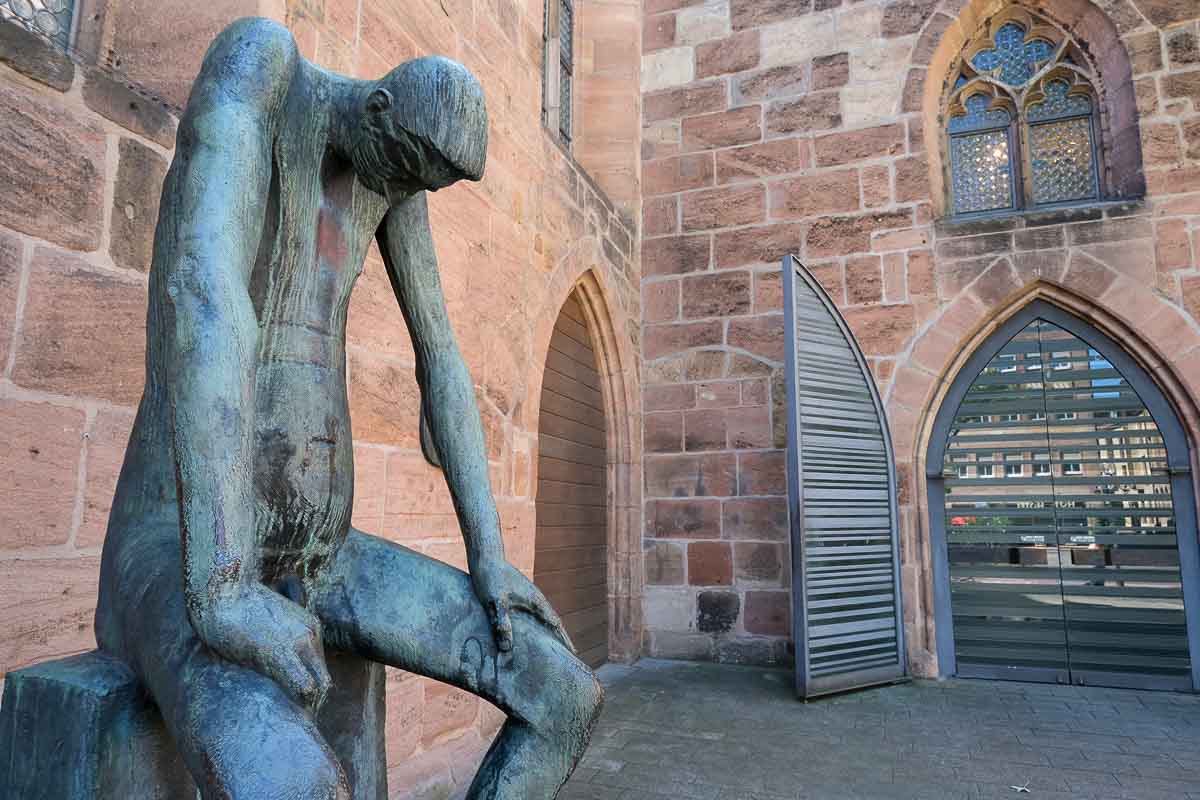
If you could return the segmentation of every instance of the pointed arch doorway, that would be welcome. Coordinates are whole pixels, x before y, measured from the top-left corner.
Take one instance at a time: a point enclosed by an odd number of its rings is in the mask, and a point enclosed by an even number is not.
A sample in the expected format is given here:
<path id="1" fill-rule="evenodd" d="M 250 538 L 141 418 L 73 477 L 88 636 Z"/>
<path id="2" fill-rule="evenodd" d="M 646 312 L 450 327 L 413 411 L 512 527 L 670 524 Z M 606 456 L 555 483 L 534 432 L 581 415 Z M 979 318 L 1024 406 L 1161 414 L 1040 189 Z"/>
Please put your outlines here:
<path id="1" fill-rule="evenodd" d="M 938 653 L 943 672 L 961 676 L 1190 691 L 1200 690 L 1200 565 L 1189 445 L 1181 422 L 1155 383 L 1119 344 L 1080 319 L 1044 301 L 1036 301 L 1008 320 L 979 347 L 955 380 L 938 413 L 928 455 L 929 508 L 934 548 Z"/>
<path id="2" fill-rule="evenodd" d="M 607 421 L 596 349 L 577 290 L 567 298 L 556 321 L 545 365 L 539 415 L 534 581 L 560 615 L 581 659 L 595 668 L 607 660 L 609 635 L 608 552 Z"/>

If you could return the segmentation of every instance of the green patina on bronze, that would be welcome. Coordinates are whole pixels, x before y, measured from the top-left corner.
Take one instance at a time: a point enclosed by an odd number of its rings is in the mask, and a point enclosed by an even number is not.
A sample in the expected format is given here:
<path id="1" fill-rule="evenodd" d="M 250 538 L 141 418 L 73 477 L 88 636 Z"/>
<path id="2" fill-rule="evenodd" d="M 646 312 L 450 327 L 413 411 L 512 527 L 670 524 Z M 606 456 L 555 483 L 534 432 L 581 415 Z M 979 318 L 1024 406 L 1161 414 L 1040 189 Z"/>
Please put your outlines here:
<path id="1" fill-rule="evenodd" d="M 575 657 L 557 616 L 533 584 L 505 560 L 474 390 L 448 322 L 429 225 L 425 192 L 484 175 L 488 121 L 481 87 L 465 67 L 444 58 L 417 58 L 378 81 L 354 80 L 325 71 L 302 58 L 289 31 L 267 20 L 245 19 L 224 30 L 208 51 L 179 129 L 177 151 L 164 185 L 150 278 L 146 385 L 117 489 L 104 548 L 96 631 L 101 653 L 128 667 L 151 696 L 203 798 L 384 798 L 382 751 L 345 745 L 382 711 L 380 674 L 354 666 L 359 658 L 419 673 L 478 694 L 509 714 L 467 794 L 471 798 L 530 800 L 555 797 L 584 751 L 603 696 L 590 670 Z M 351 527 L 353 452 L 346 389 L 345 323 L 349 297 L 373 237 L 377 241 L 413 341 L 422 399 L 422 449 L 444 472 L 466 543 L 470 574 Z M 349 665 L 330 677 L 324 647 Z"/>

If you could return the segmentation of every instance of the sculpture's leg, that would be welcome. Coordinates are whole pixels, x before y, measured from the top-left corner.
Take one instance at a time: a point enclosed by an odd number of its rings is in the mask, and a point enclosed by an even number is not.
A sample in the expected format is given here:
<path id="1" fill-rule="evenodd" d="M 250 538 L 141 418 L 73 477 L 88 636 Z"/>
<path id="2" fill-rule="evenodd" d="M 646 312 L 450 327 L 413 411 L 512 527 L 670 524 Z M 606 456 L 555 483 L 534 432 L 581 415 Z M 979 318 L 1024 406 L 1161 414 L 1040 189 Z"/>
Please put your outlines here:
<path id="1" fill-rule="evenodd" d="M 327 645 L 360 653 L 364 657 L 450 683 L 487 699 L 510 715 L 469 790 L 468 800 L 549 800 L 555 796 L 582 755 L 602 701 L 602 691 L 590 670 L 535 619 L 519 612 L 512 615 L 514 644 L 511 653 L 497 653 L 489 622 L 466 573 L 391 542 L 352 530 L 335 560 L 310 597 L 310 609 L 322 619 Z"/>
<path id="2" fill-rule="evenodd" d="M 178 544 L 142 547 L 137 554 L 137 579 L 130 574 L 121 594 L 124 652 L 119 654 L 134 669 L 160 709 L 166 725 L 205 800 L 347 800 L 350 796 L 342 770 L 308 713 L 294 704 L 274 682 L 253 670 L 219 659 L 197 638 L 184 609 Z"/>

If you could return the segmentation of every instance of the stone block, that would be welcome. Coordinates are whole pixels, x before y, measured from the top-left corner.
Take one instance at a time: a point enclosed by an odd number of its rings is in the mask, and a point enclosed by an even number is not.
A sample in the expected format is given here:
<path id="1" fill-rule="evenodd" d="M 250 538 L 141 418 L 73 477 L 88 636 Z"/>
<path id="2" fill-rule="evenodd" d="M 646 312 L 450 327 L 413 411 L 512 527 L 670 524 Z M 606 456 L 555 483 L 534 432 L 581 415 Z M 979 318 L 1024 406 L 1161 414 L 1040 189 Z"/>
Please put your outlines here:
<path id="1" fill-rule="evenodd" d="M 727 99 L 726 81 L 714 80 L 676 89 L 653 92 L 643 89 L 646 93 L 643 99 L 643 118 L 646 124 L 670 119 L 678 119 L 686 115 L 702 114 L 721 110 L 726 107 Z"/>
<path id="2" fill-rule="evenodd" d="M 785 454 L 780 450 L 770 452 L 744 453 L 738 454 L 737 495 L 782 495 L 786 493 L 786 475 Z M 761 401 L 766 402 L 765 391 Z"/>
<path id="3" fill-rule="evenodd" d="M 114 263 L 125 268 L 148 272 L 152 258 L 155 227 L 157 223 L 160 196 L 168 165 L 166 159 L 148 147 L 133 139 L 123 137 L 119 144 L 119 167 L 114 193 L 109 251 Z"/>
<path id="4" fill-rule="evenodd" d="M 883 297 L 882 274 L 882 263 L 879 256 L 859 256 L 846 259 L 845 269 L 848 304 L 855 305 L 881 302 Z"/>
<path id="5" fill-rule="evenodd" d="M 779 263 L 785 254 L 801 252 L 804 235 L 804 226 L 793 223 L 784 223 L 716 233 L 714 243 L 714 259 L 717 267 L 732 267 L 755 263 Z"/>
<path id="6" fill-rule="evenodd" d="M 682 145 L 685 152 L 739 145 L 762 140 L 761 108 L 756 105 L 726 111 L 683 118 L 682 124 Z"/>
<path id="7" fill-rule="evenodd" d="M 785 349 L 784 336 L 784 323 L 782 314 L 768 314 L 753 317 L 731 320 L 728 324 L 727 344 L 773 362 L 783 362 Z"/>
<path id="8" fill-rule="evenodd" d="M 1133 0 L 1134 4 L 1151 23 L 1158 27 L 1164 27 L 1196 18 L 1197 14 L 1195 5 L 1189 0 Z"/>
<path id="9" fill-rule="evenodd" d="M 678 198 L 674 196 L 647 198 L 643 203 L 642 234 L 646 237 L 651 237 L 677 233 L 679 228 L 678 209 Z"/>
<path id="10" fill-rule="evenodd" d="M 1168 56 L 1172 67 L 1200 63 L 1200 39 L 1194 30 L 1182 29 L 1168 33 L 1166 43 Z"/>
<path id="11" fill-rule="evenodd" d="M 13 81 L 4 81 L 0 86 L 0 187 L 0 225 L 76 250 L 95 250 L 100 244 L 103 222 L 106 140 L 104 132 L 95 122 L 82 119 L 55 92 L 30 88 Z"/>
<path id="12" fill-rule="evenodd" d="M 726 424 L 727 446 L 732 449 L 754 449 L 770 447 L 772 443 L 770 411 L 766 405 L 761 405 L 729 409 L 726 413 Z"/>
<path id="13" fill-rule="evenodd" d="M 687 545 L 688 557 L 688 584 L 694 586 L 731 586 L 733 579 L 731 545 L 727 542 L 692 542 Z"/>
<path id="14" fill-rule="evenodd" d="M 644 276 L 665 275 L 674 275 L 706 270 L 709 266 L 711 249 L 711 238 L 708 234 L 685 236 L 675 236 L 644 240 L 642 244 L 642 267 Z"/>
<path id="15" fill-rule="evenodd" d="M 811 0 L 730 0 L 730 12 L 732 27 L 736 30 L 759 27 L 785 21 L 803 14 L 811 10 Z"/>
<path id="16" fill-rule="evenodd" d="M 836 257 L 858 252 L 867 252 L 871 250 L 871 234 L 876 231 L 911 227 L 912 215 L 908 209 L 857 216 L 835 216 L 819 218 L 812 223 L 807 232 L 807 258 L 814 259 Z"/>
<path id="17" fill-rule="evenodd" d="M 693 47 L 674 47 L 648 53 L 642 56 L 641 79 L 642 91 L 649 92 L 690 84 L 695 78 Z"/>
<path id="18" fill-rule="evenodd" d="M 701 409 L 684 412 L 684 445 L 686 452 L 724 450 L 726 446 L 726 412 L 720 409 Z"/>
<path id="19" fill-rule="evenodd" d="M 101 410 L 97 414 L 87 434 L 87 440 L 83 514 L 75 540 L 76 548 L 96 548 L 102 545 L 106 530 L 110 509 L 134 420 L 133 411 Z"/>
<path id="20" fill-rule="evenodd" d="M 645 581 L 647 585 L 683 585 L 685 581 L 684 566 L 684 545 L 675 542 L 653 541 L 645 543 L 643 554 Z M 648 601 L 647 608 L 651 608 L 652 604 Z"/>
<path id="21" fill-rule="evenodd" d="M 791 607 L 790 594 L 785 591 L 748 591 L 745 596 L 745 606 L 743 625 L 748 633 L 775 636 L 789 636 L 791 632 Z"/>
<path id="22" fill-rule="evenodd" d="M 827 13 L 798 15 L 793 11 L 789 18 L 764 29 L 762 35 L 762 66 L 770 67 L 803 62 L 813 57 L 831 54 L 849 49 L 840 45 L 834 15 Z M 772 2 L 782 2 L 794 7 L 792 0 L 768 0 Z"/>
<path id="23" fill-rule="evenodd" d="M 713 381 L 696 385 L 697 406 L 701 408 L 732 408 L 741 404 L 741 385 L 739 381 Z"/>
<path id="24" fill-rule="evenodd" d="M 737 592 L 721 591 L 703 591 L 698 594 L 696 605 L 696 627 L 700 632 L 717 634 L 730 632 L 735 626 L 740 615 L 741 599 Z"/>
<path id="25" fill-rule="evenodd" d="M 5 491 L 0 494 L 0 551 L 65 544 L 70 538 L 79 462 L 82 454 L 84 415 L 82 411 L 42 403 L 5 400 L 0 405 L 0 441 L 6 442 L 0 460 L 0 476 L 4 481 Z"/>
<path id="26" fill-rule="evenodd" d="M 126 281 L 104 272 L 94 271 L 72 254 L 40 246 L 32 258 L 21 337 L 12 376 L 15 383 L 25 387 L 66 394 L 98 397 L 125 406 L 135 405 L 141 395 L 144 378 L 144 335 L 146 288 L 141 282 Z"/>
<path id="27" fill-rule="evenodd" d="M 367 351 L 353 349 L 348 355 L 350 413 L 353 437 L 357 441 L 415 449 L 419 447 L 419 390 L 411 367 L 380 358 Z M 496 454 L 494 442 L 489 442 L 492 456 Z"/>
<path id="28" fill-rule="evenodd" d="M 862 204 L 868 208 L 877 208 L 890 205 L 892 201 L 891 182 L 891 171 L 887 165 L 873 165 L 864 168 L 861 172 Z M 852 209 L 837 209 L 843 211 Z"/>
<path id="29" fill-rule="evenodd" d="M 647 386 L 643 388 L 643 411 L 648 412 L 694 409 L 696 403 L 696 388 L 691 383 L 659 386 Z"/>
<path id="30" fill-rule="evenodd" d="M 721 150 L 716 153 L 716 174 L 718 184 L 784 174 L 797 171 L 807 166 L 807 147 L 802 147 L 799 139 L 789 138 Z"/>
<path id="31" fill-rule="evenodd" d="M 843 87 L 850 81 L 850 68 L 849 55 L 845 53 L 835 53 L 814 58 L 811 65 L 813 90 L 833 89 Z"/>
<path id="32" fill-rule="evenodd" d="M 4 233 L 0 233 L 0 320 L 5 320 L 5 324 L 0 324 L 0 364 L 7 364 L 13 333 L 13 323 L 17 316 L 18 294 L 22 270 L 24 245 L 17 237 Z"/>
<path id="33" fill-rule="evenodd" d="M 721 188 L 687 193 L 682 196 L 682 230 L 689 232 L 744 225 L 763 222 L 766 211 L 766 192 L 761 184 Z"/>
<path id="34" fill-rule="evenodd" d="M 86 68 L 83 89 L 83 98 L 88 107 L 102 116 L 132 132 L 145 137 L 168 149 L 174 148 L 177 122 L 176 114 L 160 100 L 147 96 L 129 84 L 97 69 Z"/>
<path id="35" fill-rule="evenodd" d="M 697 79 L 746 71 L 754 68 L 758 65 L 760 58 L 759 32 L 755 30 L 739 32 L 725 38 L 699 45 L 696 49 L 696 75 Z"/>
<path id="36" fill-rule="evenodd" d="M 705 321 L 666 325 L 658 325 L 647 327 L 644 334 L 643 352 L 646 358 L 652 359 L 689 349 L 722 344 L 722 323 L 718 321 Z"/>
<path id="37" fill-rule="evenodd" d="M 648 456 L 645 460 L 645 495 L 650 498 L 674 498 L 708 496 L 730 496 L 734 494 L 737 477 L 737 457 L 731 453 L 705 453 L 670 456 Z"/>
<path id="38" fill-rule="evenodd" d="M 74 64 L 61 49 L 45 39 L 31 32 L 21 25 L 5 20 L 0 26 L 0 63 L 24 75 L 64 93 L 71 87 L 74 77 Z"/>
<path id="39" fill-rule="evenodd" d="M 62 800 L 175 800 L 196 796 L 196 788 L 153 703 L 127 665 L 97 651 L 12 672 L 6 676 L 0 728 L 0 796 Z M 318 727 L 344 768 L 351 790 L 350 800 L 378 800 L 386 795 L 384 739 L 384 667 L 350 656 L 331 652 L 326 659 L 334 685 L 317 719 Z M 279 759 L 268 747 L 263 757 Z"/>
<path id="40" fill-rule="evenodd" d="M 678 452 L 682 450 L 683 423 L 681 413 L 646 413 L 643 418 L 643 434 L 644 448 L 647 453 L 665 453 Z"/>
<path id="41" fill-rule="evenodd" d="M 725 501 L 722 510 L 722 526 L 725 538 L 736 540 L 771 541 L 785 541 L 788 537 L 787 497 L 763 497 L 761 498 L 739 498 Z"/>
<path id="42" fill-rule="evenodd" d="M 881 33 L 886 38 L 891 38 L 905 36 L 919 32 L 938 4 L 939 0 L 896 0 L 885 5 L 881 25 Z"/>
<path id="43" fill-rule="evenodd" d="M 735 99 L 738 103 L 791 96 L 806 93 L 809 83 L 805 64 L 790 64 L 770 68 L 734 77 L 732 81 Z"/>
<path id="44" fill-rule="evenodd" d="M 916 329 L 915 309 L 910 303 L 885 306 L 867 306 L 846 310 L 845 314 L 846 320 L 852 329 L 864 354 L 884 356 L 897 354 L 903 350 Z"/>
<path id="45" fill-rule="evenodd" d="M 164 727 L 156 708 L 150 702 L 127 666 L 98 653 L 91 653 L 8 673 L 6 677 L 0 721 L 0 796 L 18 798 L 54 798 L 60 800 L 165 800 L 195 796 L 196 789 Z"/>
<path id="46" fill-rule="evenodd" d="M 898 123 L 847 132 L 826 135 L 815 138 L 814 145 L 817 166 L 834 166 L 867 159 L 898 155 L 904 153 L 906 146 L 906 137 L 904 125 Z"/>
<path id="47" fill-rule="evenodd" d="M 783 546 L 776 543 L 748 542 L 734 542 L 734 558 L 735 580 L 739 583 L 744 582 L 779 585 L 784 574 L 783 565 Z"/>
<path id="48" fill-rule="evenodd" d="M 713 185 L 715 169 L 713 155 L 709 153 L 696 153 L 647 162 L 644 166 L 642 179 L 643 189 L 647 197 L 701 188 Z"/>
<path id="49" fill-rule="evenodd" d="M 816 173 L 770 183 L 770 204 L 772 217 L 778 219 L 795 219 L 825 214 L 854 211 L 858 210 L 860 205 L 859 170 L 850 169 Z"/>
<path id="50" fill-rule="evenodd" d="M 727 316 L 747 313 L 751 307 L 750 274 L 743 271 L 688 277 L 683 280 L 682 293 L 683 317 L 690 318 Z"/>
<path id="51" fill-rule="evenodd" d="M 830 130 L 841 126 L 842 122 L 840 93 L 836 91 L 812 92 L 796 99 L 773 102 L 767 109 L 765 116 L 766 132 L 771 135 Z"/>
<path id="52" fill-rule="evenodd" d="M 678 320 L 680 313 L 680 280 L 668 280 L 651 283 L 644 283 L 642 289 L 642 321 L 649 324 L 674 321 Z"/>
<path id="53" fill-rule="evenodd" d="M 682 499 L 680 500 L 654 500 L 646 502 L 646 537 L 662 539 L 717 539 L 721 537 L 721 501 L 714 499 Z"/>
<path id="54" fill-rule="evenodd" d="M 644 24 L 642 35 L 642 52 L 647 53 L 671 47 L 676 44 L 676 16 L 672 14 L 662 14 L 647 18 Z"/>

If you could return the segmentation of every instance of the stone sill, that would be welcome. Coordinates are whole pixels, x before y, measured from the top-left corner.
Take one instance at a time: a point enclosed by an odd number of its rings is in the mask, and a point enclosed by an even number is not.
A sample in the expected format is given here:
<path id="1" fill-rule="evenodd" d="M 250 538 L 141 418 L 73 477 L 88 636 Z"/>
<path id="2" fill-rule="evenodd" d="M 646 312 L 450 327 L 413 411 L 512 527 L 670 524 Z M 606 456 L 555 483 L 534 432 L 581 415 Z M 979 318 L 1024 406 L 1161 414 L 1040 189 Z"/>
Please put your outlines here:
<path id="1" fill-rule="evenodd" d="M 1126 217 L 1136 215 L 1145 209 L 1145 202 L 1141 199 L 1130 200 L 1106 201 L 1061 206 L 1047 209 L 1027 209 L 990 213 L 969 217 L 944 217 L 935 221 L 935 230 L 939 238 L 952 238 L 1049 226 L 1093 221 L 1108 218 Z"/>

